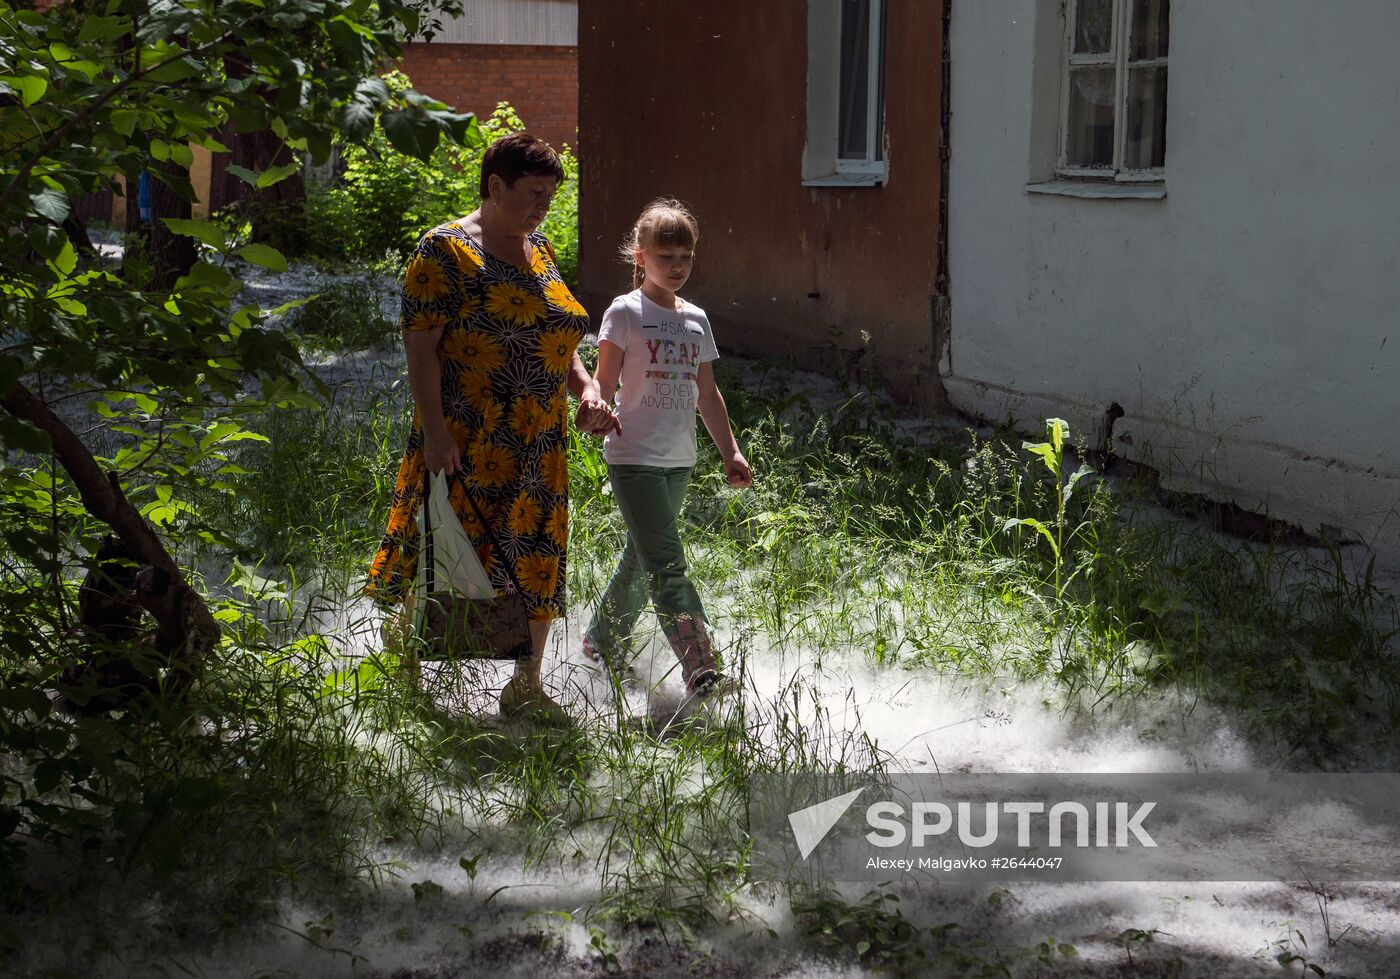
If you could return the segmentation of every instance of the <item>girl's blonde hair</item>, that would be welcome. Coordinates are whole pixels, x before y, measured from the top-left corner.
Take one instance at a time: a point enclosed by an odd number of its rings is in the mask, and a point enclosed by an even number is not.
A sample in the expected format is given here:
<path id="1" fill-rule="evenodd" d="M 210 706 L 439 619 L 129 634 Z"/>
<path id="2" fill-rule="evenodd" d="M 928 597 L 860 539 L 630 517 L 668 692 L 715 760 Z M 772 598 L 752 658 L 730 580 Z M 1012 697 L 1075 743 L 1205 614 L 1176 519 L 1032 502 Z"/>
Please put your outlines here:
<path id="1" fill-rule="evenodd" d="M 699 239 L 698 222 L 683 202 L 670 198 L 657 198 L 647 205 L 639 216 L 619 249 L 622 260 L 632 266 L 632 288 L 639 288 L 645 280 L 643 267 L 636 262 L 635 252 L 655 246 L 694 248 Z"/>

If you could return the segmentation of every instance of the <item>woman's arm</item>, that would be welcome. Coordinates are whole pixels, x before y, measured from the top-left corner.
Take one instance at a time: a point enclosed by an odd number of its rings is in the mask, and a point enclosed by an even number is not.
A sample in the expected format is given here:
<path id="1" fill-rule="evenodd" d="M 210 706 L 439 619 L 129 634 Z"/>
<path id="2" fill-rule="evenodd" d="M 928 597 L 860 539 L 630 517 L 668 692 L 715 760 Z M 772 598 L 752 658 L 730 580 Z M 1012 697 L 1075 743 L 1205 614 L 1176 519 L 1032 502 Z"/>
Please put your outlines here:
<path id="1" fill-rule="evenodd" d="M 429 472 L 443 471 L 450 474 L 461 469 L 461 452 L 446 424 L 441 398 L 441 365 L 437 349 L 444 328 L 436 327 L 428 330 L 403 330 L 403 337 L 406 353 L 410 387 L 424 434 L 425 461 Z"/>
<path id="2" fill-rule="evenodd" d="M 753 485 L 753 474 L 751 468 L 739 448 L 730 424 L 724 400 L 715 382 L 712 364 L 706 361 L 700 365 L 697 372 L 698 396 L 698 410 L 707 430 L 720 453 L 728 482 L 734 487 L 747 487 Z"/>

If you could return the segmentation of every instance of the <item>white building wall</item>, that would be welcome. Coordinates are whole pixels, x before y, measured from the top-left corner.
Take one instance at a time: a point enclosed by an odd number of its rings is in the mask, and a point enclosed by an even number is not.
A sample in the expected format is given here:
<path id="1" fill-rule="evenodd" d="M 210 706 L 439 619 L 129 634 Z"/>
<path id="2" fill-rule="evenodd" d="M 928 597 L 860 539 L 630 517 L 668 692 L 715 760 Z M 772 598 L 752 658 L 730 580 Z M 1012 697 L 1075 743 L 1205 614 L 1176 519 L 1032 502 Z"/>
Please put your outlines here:
<path id="1" fill-rule="evenodd" d="M 945 381 L 953 403 L 991 419 L 1013 414 L 1028 432 L 1045 416 L 1061 415 L 1086 436 L 1113 401 L 1128 412 L 1116 427 L 1118 453 L 1157 466 L 1172 485 L 1295 520 L 1312 530 L 1324 525 L 1400 547 L 1400 115 L 1400 3 L 1393 0 L 1174 0 L 1171 17 L 1165 199 L 1097 200 L 1027 193 L 1028 180 L 1045 172 L 1058 117 L 1059 0 L 955 0 L 952 18 L 950 269 L 953 318 Z"/>
<path id="2" fill-rule="evenodd" d="M 577 46 L 577 0 L 463 0 L 463 14 L 455 18 L 442 18 L 442 29 L 434 38 L 434 43 Z"/>

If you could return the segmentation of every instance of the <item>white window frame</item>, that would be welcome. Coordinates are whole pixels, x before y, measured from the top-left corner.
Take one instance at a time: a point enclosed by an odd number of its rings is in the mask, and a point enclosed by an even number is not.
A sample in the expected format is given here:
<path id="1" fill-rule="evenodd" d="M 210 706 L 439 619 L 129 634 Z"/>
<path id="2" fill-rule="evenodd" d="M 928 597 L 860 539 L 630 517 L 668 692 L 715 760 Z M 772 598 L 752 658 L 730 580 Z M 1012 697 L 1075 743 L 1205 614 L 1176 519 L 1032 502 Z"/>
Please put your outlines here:
<path id="1" fill-rule="evenodd" d="M 1059 137 L 1056 172 L 1059 177 L 1128 183 L 1163 183 L 1166 177 L 1165 167 L 1130 169 L 1123 166 L 1127 133 L 1127 92 L 1130 68 L 1168 67 L 1169 56 L 1137 61 L 1129 61 L 1133 0 L 1113 0 L 1113 32 L 1112 50 L 1106 54 L 1076 54 L 1074 48 L 1080 0 L 1065 0 L 1065 32 L 1061 86 Z M 1072 67 L 1111 67 L 1115 69 L 1114 152 L 1112 168 L 1076 167 L 1067 164 Z"/>
<path id="2" fill-rule="evenodd" d="M 807 186 L 876 186 L 887 182 L 888 170 L 884 142 L 883 97 L 885 0 L 870 0 L 870 16 L 866 122 L 867 126 L 866 155 L 863 159 L 841 158 L 839 154 L 840 133 L 841 0 L 808 0 L 807 138 L 803 158 L 803 184 Z"/>

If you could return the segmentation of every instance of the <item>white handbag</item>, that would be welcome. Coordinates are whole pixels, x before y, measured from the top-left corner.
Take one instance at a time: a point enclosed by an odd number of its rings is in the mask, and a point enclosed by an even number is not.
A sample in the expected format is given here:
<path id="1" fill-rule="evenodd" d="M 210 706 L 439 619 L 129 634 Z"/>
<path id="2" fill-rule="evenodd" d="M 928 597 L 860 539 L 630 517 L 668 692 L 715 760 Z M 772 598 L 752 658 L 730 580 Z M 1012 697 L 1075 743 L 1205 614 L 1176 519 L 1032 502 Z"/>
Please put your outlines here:
<path id="1" fill-rule="evenodd" d="M 475 502 L 468 498 L 500 560 L 504 561 L 516 590 L 497 597 L 471 542 L 452 507 L 445 473 L 428 473 L 424 485 L 424 501 L 418 513 L 422 544 L 415 587 L 414 637 L 419 660 L 446 660 L 468 658 L 521 660 L 532 655 L 526 599 L 510 565 Z"/>

